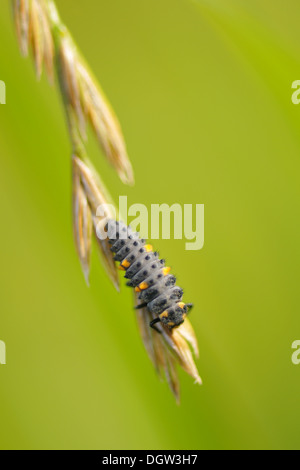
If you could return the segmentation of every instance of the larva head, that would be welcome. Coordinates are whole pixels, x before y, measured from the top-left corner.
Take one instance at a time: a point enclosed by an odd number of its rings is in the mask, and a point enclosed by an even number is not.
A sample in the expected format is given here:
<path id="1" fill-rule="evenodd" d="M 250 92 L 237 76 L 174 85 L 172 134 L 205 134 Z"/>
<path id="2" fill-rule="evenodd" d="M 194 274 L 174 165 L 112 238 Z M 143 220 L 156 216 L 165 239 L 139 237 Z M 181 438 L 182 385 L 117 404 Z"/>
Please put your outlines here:
<path id="1" fill-rule="evenodd" d="M 181 325 L 184 321 L 187 315 L 189 310 L 191 309 L 193 305 L 191 304 L 184 304 L 183 302 L 179 302 L 169 308 L 159 315 L 162 324 L 167 326 L 168 328 L 172 329 Z"/>

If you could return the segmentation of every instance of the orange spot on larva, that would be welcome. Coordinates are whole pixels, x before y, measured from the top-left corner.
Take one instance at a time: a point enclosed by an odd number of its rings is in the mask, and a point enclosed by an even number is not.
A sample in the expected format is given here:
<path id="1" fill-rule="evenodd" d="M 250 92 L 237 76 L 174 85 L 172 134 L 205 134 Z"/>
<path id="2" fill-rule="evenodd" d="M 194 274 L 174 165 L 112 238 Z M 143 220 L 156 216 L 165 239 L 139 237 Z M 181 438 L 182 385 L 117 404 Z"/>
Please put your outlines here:
<path id="1" fill-rule="evenodd" d="M 126 260 L 124 260 L 121 265 L 123 268 L 129 268 L 130 266 L 130 262 Z"/>
<path id="2" fill-rule="evenodd" d="M 171 269 L 170 267 L 165 267 L 164 269 L 163 267 L 163 272 L 164 276 L 166 276 L 170 273 Z"/>
<path id="3" fill-rule="evenodd" d="M 160 313 L 160 318 L 167 318 L 168 317 L 168 313 L 169 312 L 165 311 L 161 314 Z"/>
<path id="4" fill-rule="evenodd" d="M 146 290 L 149 286 L 146 282 L 142 282 L 139 286 L 139 289 L 142 290 Z"/>

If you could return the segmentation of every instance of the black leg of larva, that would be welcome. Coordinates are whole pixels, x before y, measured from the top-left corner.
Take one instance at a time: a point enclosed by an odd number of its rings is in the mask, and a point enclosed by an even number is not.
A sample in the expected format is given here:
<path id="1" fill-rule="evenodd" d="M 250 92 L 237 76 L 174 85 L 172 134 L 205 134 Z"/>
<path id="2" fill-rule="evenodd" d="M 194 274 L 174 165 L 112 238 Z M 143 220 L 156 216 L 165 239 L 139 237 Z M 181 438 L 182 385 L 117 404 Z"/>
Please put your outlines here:
<path id="1" fill-rule="evenodd" d="M 156 331 L 160 334 L 162 333 L 155 327 L 155 324 L 161 321 L 160 318 L 157 318 L 153 320 L 150 323 L 150 327 Z"/>
<path id="2" fill-rule="evenodd" d="M 144 304 L 140 304 L 136 306 L 135 307 L 136 310 L 144 308 L 147 306 L 147 303 L 142 303 Z"/>

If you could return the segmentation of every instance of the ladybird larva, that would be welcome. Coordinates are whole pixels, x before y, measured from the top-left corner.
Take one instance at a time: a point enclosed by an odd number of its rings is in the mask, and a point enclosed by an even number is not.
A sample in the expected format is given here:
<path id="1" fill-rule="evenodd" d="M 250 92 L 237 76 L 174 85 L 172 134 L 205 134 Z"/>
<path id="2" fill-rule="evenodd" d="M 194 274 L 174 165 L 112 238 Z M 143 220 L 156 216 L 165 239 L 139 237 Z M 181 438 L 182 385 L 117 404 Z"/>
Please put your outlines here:
<path id="1" fill-rule="evenodd" d="M 193 304 L 186 304 L 182 302 L 183 290 L 176 285 L 176 278 L 170 272 L 170 268 L 165 266 L 165 260 L 160 259 L 158 253 L 153 251 L 152 246 L 146 243 L 146 240 L 140 238 L 138 232 L 133 232 L 130 226 L 127 227 L 124 223 L 113 220 L 109 220 L 105 228 L 109 242 L 112 245 L 111 250 L 114 254 L 114 260 L 120 262 L 120 269 L 125 271 L 125 276 L 128 280 L 127 285 L 135 289 L 139 294 L 139 300 L 141 303 L 135 308 L 142 308 L 147 307 L 150 312 L 156 316 L 154 320 L 150 322 L 150 326 L 158 331 L 154 325 L 159 322 L 171 329 L 177 327 L 183 323 L 189 310 L 192 308 Z"/>

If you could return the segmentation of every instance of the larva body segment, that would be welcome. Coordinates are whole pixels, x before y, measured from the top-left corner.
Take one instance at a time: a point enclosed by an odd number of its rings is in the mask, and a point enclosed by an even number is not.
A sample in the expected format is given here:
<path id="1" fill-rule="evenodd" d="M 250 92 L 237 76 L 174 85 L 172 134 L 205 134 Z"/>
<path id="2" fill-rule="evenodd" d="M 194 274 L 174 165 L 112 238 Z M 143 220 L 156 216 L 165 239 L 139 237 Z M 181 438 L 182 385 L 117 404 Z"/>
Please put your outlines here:
<path id="1" fill-rule="evenodd" d="M 113 220 L 109 220 L 105 228 L 115 260 L 120 262 L 120 269 L 125 271 L 125 276 L 128 280 L 127 285 L 135 289 L 139 294 L 139 299 L 141 303 L 135 308 L 142 308 L 147 307 L 149 311 L 157 317 L 149 325 L 155 329 L 155 324 L 159 322 L 171 329 L 182 324 L 192 304 L 184 304 L 182 301 L 183 291 L 180 287 L 176 286 L 176 277 L 170 274 L 170 268 L 165 266 L 165 261 L 160 259 L 158 253 L 153 251 L 151 245 L 147 245 L 145 240 L 140 238 L 138 233 L 132 231 L 131 226 L 127 227 L 124 223 Z"/>

